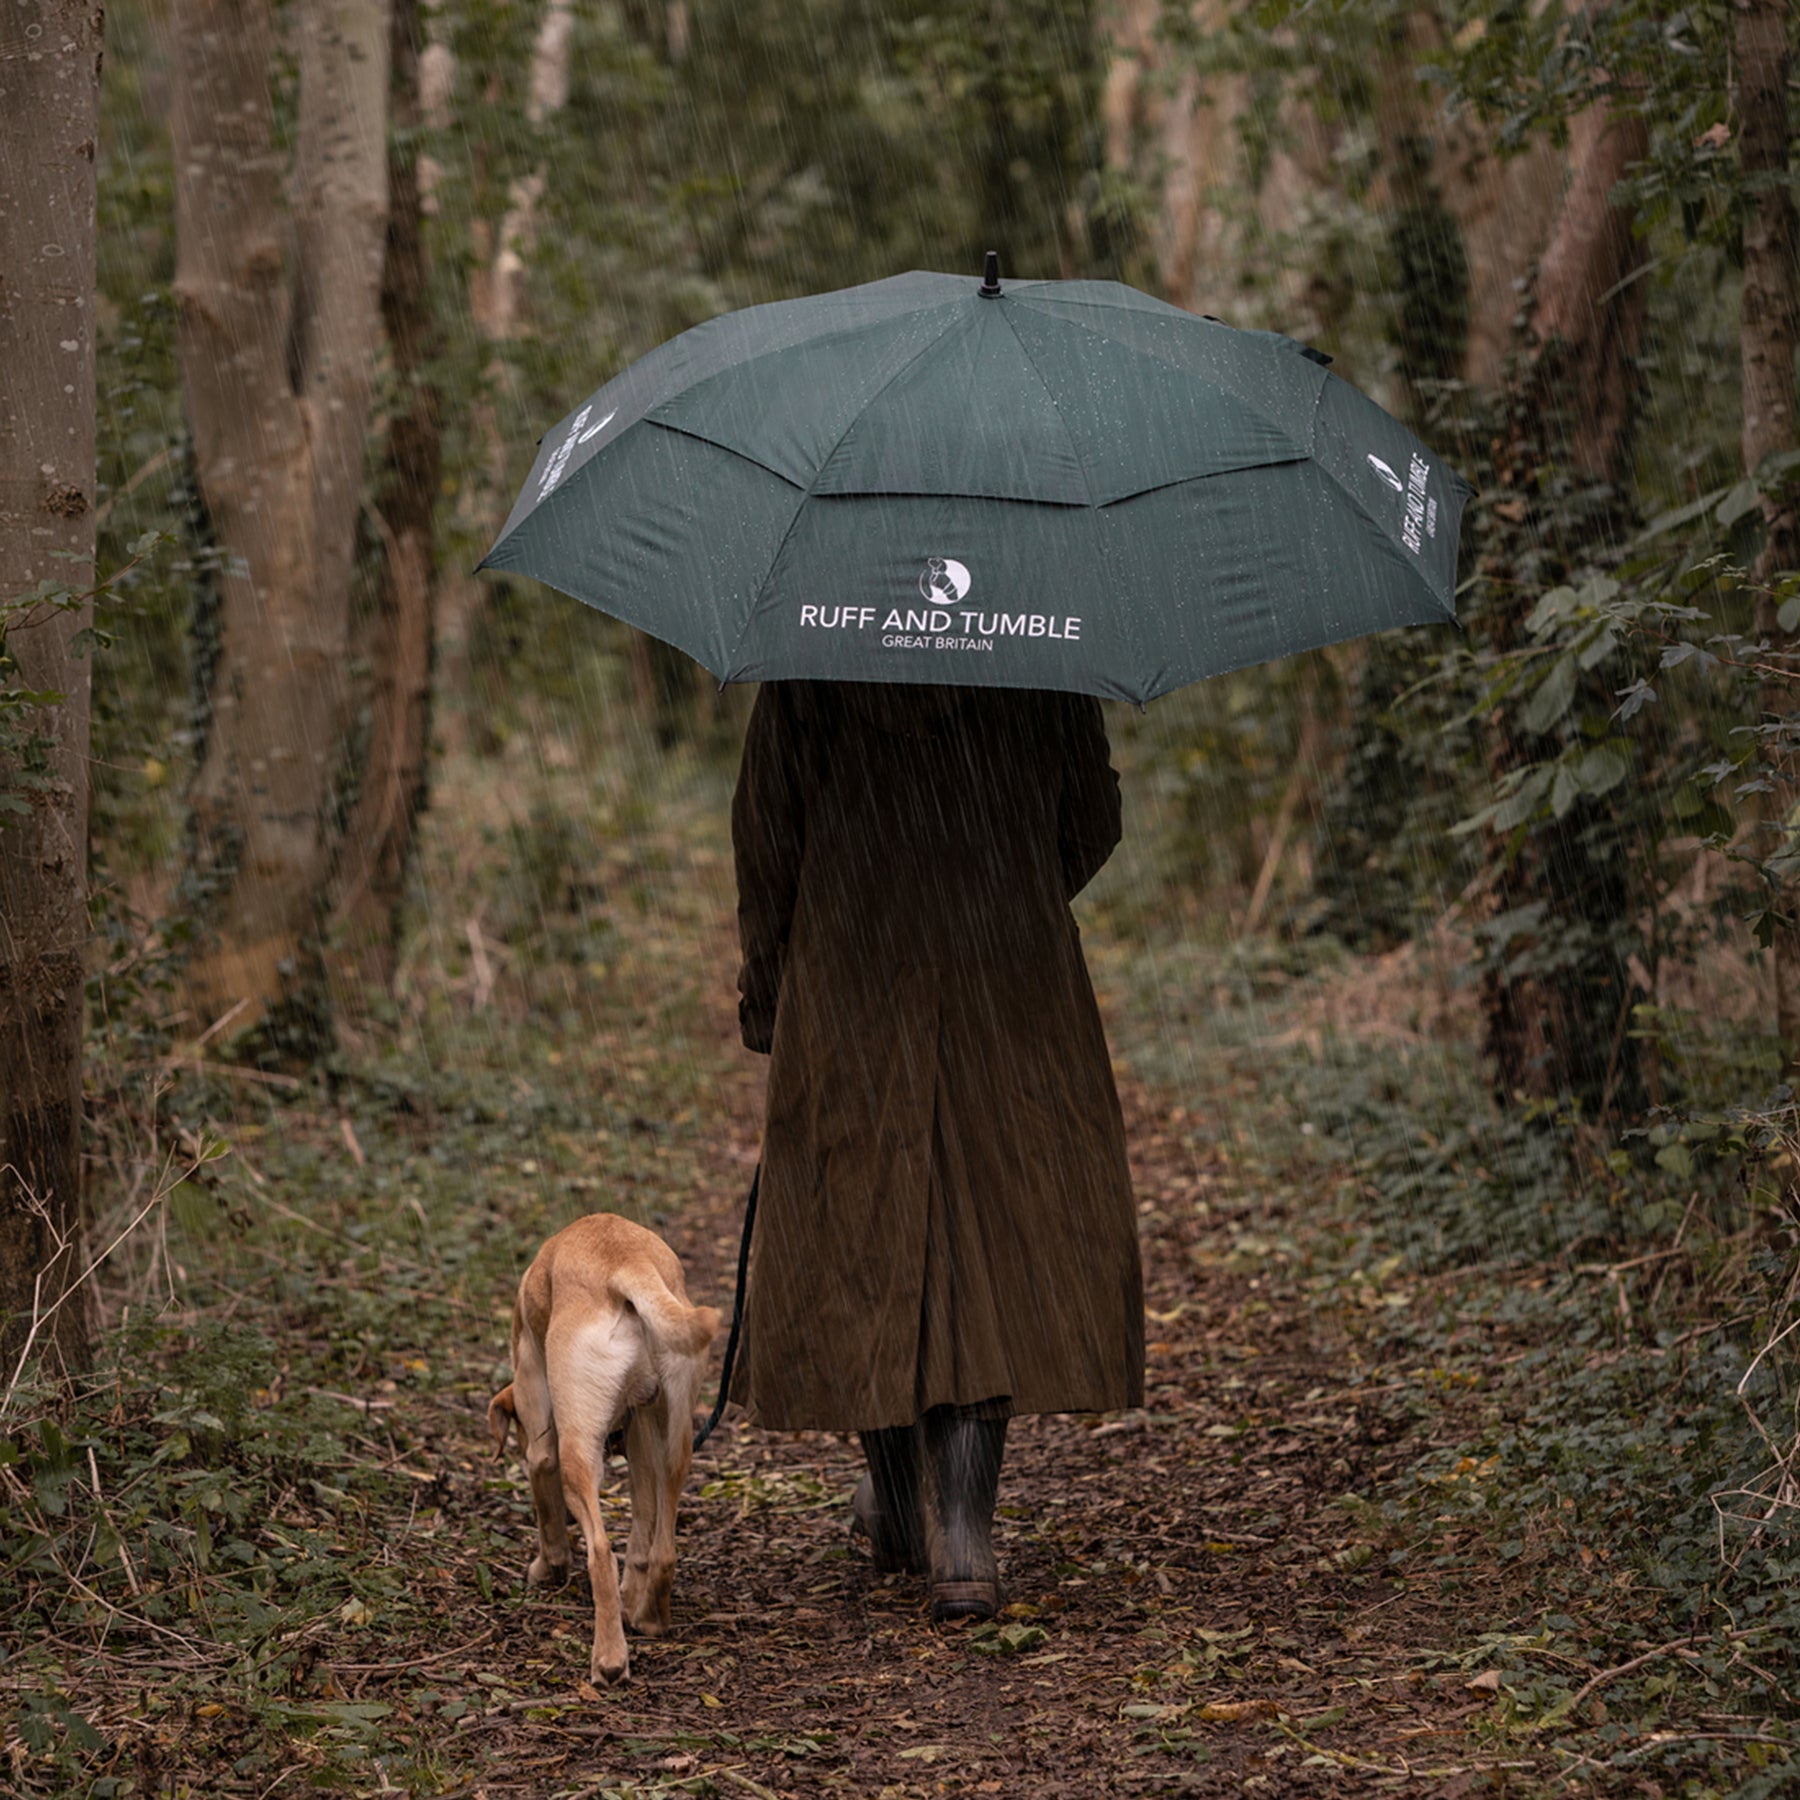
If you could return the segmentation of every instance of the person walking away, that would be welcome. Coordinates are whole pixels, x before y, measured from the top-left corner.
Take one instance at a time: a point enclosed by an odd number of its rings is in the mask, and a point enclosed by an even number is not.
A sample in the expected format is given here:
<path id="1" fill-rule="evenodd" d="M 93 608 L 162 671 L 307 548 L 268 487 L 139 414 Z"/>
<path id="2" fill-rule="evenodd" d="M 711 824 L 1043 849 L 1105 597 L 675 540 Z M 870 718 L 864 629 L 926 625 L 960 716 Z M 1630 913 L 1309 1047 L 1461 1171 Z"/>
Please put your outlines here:
<path id="1" fill-rule="evenodd" d="M 1143 1404 L 1142 1282 L 1120 1104 L 1070 902 L 1102 866 L 1120 838 L 1120 799 L 1098 702 L 1085 696 L 1038 692 L 787 682 L 762 686 L 750 721 L 732 816 L 742 954 L 740 1018 L 744 1044 L 770 1056 L 760 1197 L 734 1399 L 767 1428 L 856 1430 L 869 1462 L 853 1506 L 878 1568 L 929 1571 L 936 1618 L 992 1617 L 1000 1602 L 991 1526 L 1008 1418 L 1022 1414 L 1119 1409 Z"/>

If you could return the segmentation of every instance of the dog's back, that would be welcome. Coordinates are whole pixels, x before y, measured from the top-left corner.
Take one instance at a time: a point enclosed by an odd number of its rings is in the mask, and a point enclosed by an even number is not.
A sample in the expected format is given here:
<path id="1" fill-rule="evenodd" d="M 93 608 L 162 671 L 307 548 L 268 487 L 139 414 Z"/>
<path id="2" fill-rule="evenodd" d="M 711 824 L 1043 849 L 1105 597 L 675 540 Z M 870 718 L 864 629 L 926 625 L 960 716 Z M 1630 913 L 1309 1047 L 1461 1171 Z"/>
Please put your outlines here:
<path id="1" fill-rule="evenodd" d="M 679 1364 L 704 1354 L 716 1336 L 721 1318 L 715 1308 L 689 1305 L 680 1260 L 656 1234 L 616 1214 L 592 1214 L 576 1221 L 546 1240 L 522 1279 L 514 1306 L 512 1345 L 515 1372 L 519 1368 L 522 1339 L 546 1351 L 557 1306 L 592 1341 L 582 1361 L 610 1387 L 616 1384 L 634 1390 L 619 1411 L 646 1403 L 649 1378 L 660 1388 Z M 490 1405 L 490 1428 L 498 1448 L 504 1448 L 508 1427 L 517 1418 L 515 1382 L 501 1391 Z"/>
<path id="2" fill-rule="evenodd" d="M 580 1218 L 547 1241 L 521 1284 L 519 1300 L 529 1326 L 542 1338 L 548 1326 L 558 1287 L 579 1293 L 583 1310 L 598 1315 L 608 1299 L 628 1304 L 637 1315 L 655 1354 L 695 1355 L 710 1347 L 719 1325 L 717 1309 L 689 1305 L 681 1265 L 674 1252 L 653 1232 L 621 1216 L 602 1213 Z"/>

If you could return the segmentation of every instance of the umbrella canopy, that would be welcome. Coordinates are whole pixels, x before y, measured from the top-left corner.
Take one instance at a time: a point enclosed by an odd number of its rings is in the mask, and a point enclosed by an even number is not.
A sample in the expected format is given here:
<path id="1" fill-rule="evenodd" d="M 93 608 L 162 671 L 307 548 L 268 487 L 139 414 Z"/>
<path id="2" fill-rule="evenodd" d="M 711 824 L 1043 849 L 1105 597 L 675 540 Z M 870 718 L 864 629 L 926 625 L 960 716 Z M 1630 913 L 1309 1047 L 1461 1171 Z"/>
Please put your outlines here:
<path id="1" fill-rule="evenodd" d="M 1321 366 L 1329 360 L 1290 339 L 1198 317 L 1111 281 L 997 281 L 991 256 L 987 281 L 925 272 L 722 316 L 679 335 L 620 374 L 550 432 L 484 568 L 524 572 L 682 648 L 722 681 L 804 678 L 1057 689 L 1143 702 L 1195 679 L 1388 627 L 1452 620 L 1458 531 L 1468 485 L 1386 412 Z"/>

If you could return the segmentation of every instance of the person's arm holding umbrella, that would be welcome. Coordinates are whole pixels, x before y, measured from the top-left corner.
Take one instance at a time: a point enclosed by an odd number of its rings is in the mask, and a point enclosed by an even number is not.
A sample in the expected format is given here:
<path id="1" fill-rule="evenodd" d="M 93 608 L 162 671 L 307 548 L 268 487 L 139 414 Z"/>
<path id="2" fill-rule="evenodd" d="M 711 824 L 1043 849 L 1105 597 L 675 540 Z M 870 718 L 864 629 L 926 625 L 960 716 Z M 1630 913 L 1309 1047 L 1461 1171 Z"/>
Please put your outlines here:
<path id="1" fill-rule="evenodd" d="M 738 912 L 742 959 L 738 982 L 740 1027 L 745 1047 L 765 1055 L 771 1051 L 785 955 L 797 894 L 805 833 L 803 787 L 793 717 L 793 698 L 782 684 L 765 684 L 759 691 L 750 719 L 732 811 L 732 835 L 739 901 Z"/>

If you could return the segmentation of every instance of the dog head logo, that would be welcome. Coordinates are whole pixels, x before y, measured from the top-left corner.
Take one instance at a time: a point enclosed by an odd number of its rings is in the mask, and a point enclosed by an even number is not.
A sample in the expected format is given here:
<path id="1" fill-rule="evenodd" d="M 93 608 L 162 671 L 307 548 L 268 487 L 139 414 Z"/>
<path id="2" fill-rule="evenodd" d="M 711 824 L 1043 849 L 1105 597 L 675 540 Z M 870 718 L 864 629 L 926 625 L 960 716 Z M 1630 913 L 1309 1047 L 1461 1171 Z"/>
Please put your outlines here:
<path id="1" fill-rule="evenodd" d="M 924 599 L 935 606 L 946 606 L 965 599 L 972 584 L 972 577 L 965 565 L 953 559 L 929 556 L 918 583 L 919 592 Z"/>
<path id="2" fill-rule="evenodd" d="M 1380 478 L 1397 493 L 1404 493 L 1405 485 L 1395 471 L 1384 461 L 1373 453 L 1367 453 L 1366 460 Z"/>

